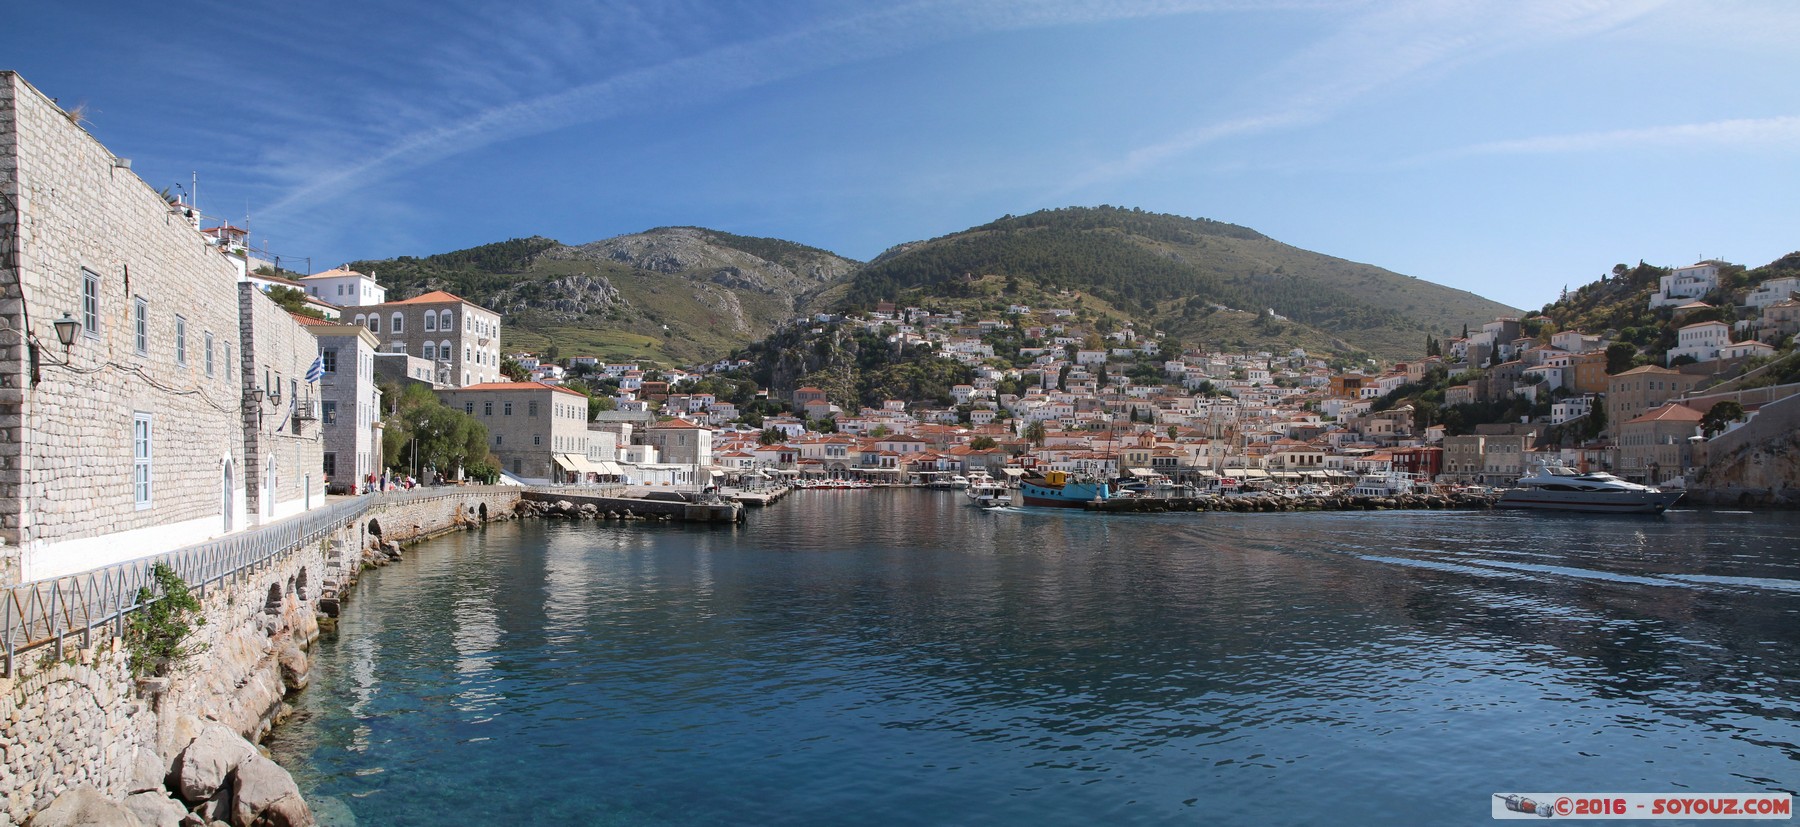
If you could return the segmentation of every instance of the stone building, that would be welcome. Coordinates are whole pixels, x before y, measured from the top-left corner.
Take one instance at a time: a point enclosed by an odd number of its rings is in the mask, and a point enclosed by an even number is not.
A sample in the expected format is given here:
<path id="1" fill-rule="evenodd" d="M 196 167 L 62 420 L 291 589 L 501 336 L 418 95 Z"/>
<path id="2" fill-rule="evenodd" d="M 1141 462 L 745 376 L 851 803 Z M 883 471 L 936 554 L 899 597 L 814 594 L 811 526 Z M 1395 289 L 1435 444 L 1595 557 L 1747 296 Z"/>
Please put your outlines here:
<path id="1" fill-rule="evenodd" d="M 364 325 L 327 323 L 296 317 L 317 341 L 324 375 L 318 385 L 319 418 L 323 439 L 322 467 L 329 493 L 352 493 L 372 475 L 379 476 L 382 465 L 381 393 L 376 384 L 375 356 L 379 343 Z"/>
<path id="2" fill-rule="evenodd" d="M 1641 366 L 1612 376 L 1609 380 L 1605 402 L 1606 418 L 1609 431 L 1617 435 L 1620 425 L 1694 388 L 1703 377 L 1657 366 Z"/>
<path id="3" fill-rule="evenodd" d="M 693 465 L 698 469 L 704 469 L 712 465 L 712 430 L 702 425 L 682 419 L 675 419 L 652 424 L 642 432 L 643 443 L 657 446 L 662 464 Z"/>
<path id="4" fill-rule="evenodd" d="M 1692 463 L 1694 447 L 1691 438 L 1696 436 L 1703 417 L 1702 412 L 1678 403 L 1671 402 L 1657 407 L 1620 425 L 1617 443 L 1617 470 L 1623 478 L 1654 485 L 1681 475 Z"/>
<path id="5" fill-rule="evenodd" d="M 535 484 L 576 481 L 589 471 L 584 460 L 588 452 L 587 396 L 570 389 L 534 382 L 492 382 L 441 390 L 438 397 L 446 405 L 463 411 L 489 428 L 489 448 L 498 460 L 502 470 L 525 482 Z"/>
<path id="6" fill-rule="evenodd" d="M 404 353 L 423 358 L 437 365 L 437 384 L 458 387 L 501 381 L 500 354 L 501 315 L 441 290 L 404 300 L 361 307 L 345 314 L 352 322 L 365 325 L 381 342 L 383 352 Z"/>
<path id="7" fill-rule="evenodd" d="M 243 398 L 244 470 L 257 475 L 247 488 L 245 501 L 254 525 L 287 517 L 323 504 L 325 485 L 322 465 L 324 442 L 319 422 L 320 408 L 317 384 L 308 381 L 309 370 L 319 355 L 318 342 L 291 315 L 248 281 L 239 283 L 239 327 Z"/>
<path id="8" fill-rule="evenodd" d="M 248 452 L 245 363 L 238 266 L 200 230 L 187 212 L 167 201 L 48 98 L 12 72 L 0 71 L 0 275 L 9 286 L 0 301 L 0 380 L 0 505 L 0 583 L 53 577 L 178 548 L 247 527 L 254 512 L 248 478 L 260 464 Z M 254 298 L 280 318 L 258 329 L 274 339 L 309 336 L 258 292 Z M 304 463 L 307 452 L 292 448 L 288 462 Z M 71 343 L 61 345 L 59 322 Z"/>

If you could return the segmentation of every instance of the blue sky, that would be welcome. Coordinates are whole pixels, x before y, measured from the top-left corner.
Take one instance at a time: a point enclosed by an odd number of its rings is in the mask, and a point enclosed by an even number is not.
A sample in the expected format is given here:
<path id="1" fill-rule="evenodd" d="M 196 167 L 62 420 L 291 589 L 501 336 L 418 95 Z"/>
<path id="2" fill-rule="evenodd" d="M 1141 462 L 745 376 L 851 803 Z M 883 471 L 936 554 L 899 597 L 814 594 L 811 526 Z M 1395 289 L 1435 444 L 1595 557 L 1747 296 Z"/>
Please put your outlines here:
<path id="1" fill-rule="evenodd" d="M 1292 244 L 1536 308 L 1622 261 L 1677 265 L 1712 256 L 1756 267 L 1800 247 L 1800 2 L 1628 0 L 1054 0 L 1002 2 L 470 2 L 146 3 L 26 1 L 9 5 L 0 34 L 0 62 L 67 106 L 83 105 L 93 133 L 158 188 L 200 176 L 200 207 L 241 224 L 248 213 L 254 243 L 315 271 L 352 259 L 431 254 L 536 233 L 577 244 L 663 225 L 693 225 L 797 241 L 866 260 L 889 246 L 1043 208 L 1104 203 L 1240 223 Z"/>

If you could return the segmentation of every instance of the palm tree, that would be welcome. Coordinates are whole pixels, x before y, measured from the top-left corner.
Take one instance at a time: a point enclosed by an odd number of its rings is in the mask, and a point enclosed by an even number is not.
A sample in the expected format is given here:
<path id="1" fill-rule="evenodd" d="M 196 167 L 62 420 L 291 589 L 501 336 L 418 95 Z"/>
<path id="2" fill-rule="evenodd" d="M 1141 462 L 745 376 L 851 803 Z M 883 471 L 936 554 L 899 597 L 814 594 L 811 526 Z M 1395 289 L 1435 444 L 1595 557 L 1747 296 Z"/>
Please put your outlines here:
<path id="1" fill-rule="evenodd" d="M 1046 438 L 1046 429 L 1041 421 L 1034 421 L 1026 426 L 1022 434 L 1028 442 L 1034 445 L 1041 446 Z"/>

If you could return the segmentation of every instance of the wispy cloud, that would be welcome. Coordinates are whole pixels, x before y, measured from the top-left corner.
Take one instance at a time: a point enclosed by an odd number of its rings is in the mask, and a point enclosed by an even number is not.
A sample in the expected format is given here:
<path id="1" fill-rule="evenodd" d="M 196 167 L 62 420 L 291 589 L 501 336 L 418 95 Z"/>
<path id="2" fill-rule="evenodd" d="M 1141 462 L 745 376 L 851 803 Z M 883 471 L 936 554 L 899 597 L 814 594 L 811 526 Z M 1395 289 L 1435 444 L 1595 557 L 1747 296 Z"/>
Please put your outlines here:
<path id="1" fill-rule="evenodd" d="M 1358 8 L 1336 32 L 1300 51 L 1250 85 L 1239 97 L 1268 102 L 1131 151 L 1116 159 L 1098 162 L 1063 185 L 1058 192 L 1063 195 L 1104 183 L 1139 176 L 1217 142 L 1319 124 L 1373 94 L 1431 72 L 1552 40 L 1584 37 L 1614 29 L 1647 15 L 1668 0 L 1409 0 Z"/>
<path id="2" fill-rule="evenodd" d="M 570 35 L 596 25 L 592 15 L 567 7 L 561 15 L 513 20 L 507 33 L 484 39 L 484 49 L 497 50 L 474 68 L 466 55 L 448 54 L 433 60 L 449 103 L 419 102 L 420 90 L 393 99 L 392 110 L 407 127 L 353 132 L 329 130 L 289 145 L 273 157 L 273 176 L 288 183 L 268 210 L 276 215 L 304 210 L 399 173 L 502 141 L 652 111 L 665 111 L 842 65 L 905 52 L 934 43 L 990 32 L 1222 11 L 1339 7 L 1347 0 L 1165 0 L 1131 4 L 1094 0 L 1007 0 L 1000 2 L 927 1 L 878 7 L 856 14 L 806 21 L 772 34 L 683 53 L 681 44 L 660 39 L 680 22 L 638 20 L 632 4 L 610 4 L 603 13 L 620 17 L 675 54 L 631 70 L 610 73 L 598 79 L 580 81 L 582 38 Z M 520 95 L 508 91 L 549 86 L 557 91 Z M 450 90 L 474 91 L 474 102 L 448 95 Z"/>
<path id="3" fill-rule="evenodd" d="M 1424 160 L 1477 155 L 1558 154 L 1639 149 L 1671 149 L 1772 147 L 1788 150 L 1800 149 L 1800 116 L 1783 116 L 1757 119 L 1735 119 L 1710 122 L 1513 139 L 1483 143 L 1431 155 Z"/>

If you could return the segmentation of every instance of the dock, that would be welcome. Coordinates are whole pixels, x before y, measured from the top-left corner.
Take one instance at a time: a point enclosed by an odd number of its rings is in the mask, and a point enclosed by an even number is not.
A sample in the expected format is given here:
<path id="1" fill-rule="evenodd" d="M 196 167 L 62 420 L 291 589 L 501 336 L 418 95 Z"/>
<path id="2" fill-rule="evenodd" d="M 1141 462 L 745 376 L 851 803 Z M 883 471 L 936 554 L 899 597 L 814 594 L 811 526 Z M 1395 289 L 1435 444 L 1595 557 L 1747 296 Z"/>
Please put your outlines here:
<path id="1" fill-rule="evenodd" d="M 788 486 L 768 487 L 770 488 L 740 489 L 726 488 L 721 493 L 721 497 L 743 505 L 753 507 L 765 507 L 773 504 L 784 498 L 794 489 Z"/>
<path id="2" fill-rule="evenodd" d="M 1346 494 L 1306 497 L 1267 495 L 1232 496 L 1210 495 L 1191 497 L 1119 497 L 1082 503 L 1085 510 L 1112 513 L 1230 512 L 1370 511 L 1375 510 L 1470 510 L 1491 508 L 1498 495 L 1458 492 L 1443 494 L 1404 494 L 1388 496 L 1363 496 Z"/>

